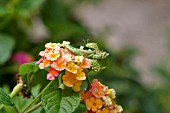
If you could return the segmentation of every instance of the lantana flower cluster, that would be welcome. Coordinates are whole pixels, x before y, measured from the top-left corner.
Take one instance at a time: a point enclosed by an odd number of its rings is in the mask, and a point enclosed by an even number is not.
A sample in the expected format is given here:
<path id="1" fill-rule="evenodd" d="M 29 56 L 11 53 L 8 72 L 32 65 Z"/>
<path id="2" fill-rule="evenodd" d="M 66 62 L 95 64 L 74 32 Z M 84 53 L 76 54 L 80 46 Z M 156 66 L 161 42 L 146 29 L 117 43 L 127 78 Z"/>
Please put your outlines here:
<path id="1" fill-rule="evenodd" d="M 47 79 L 50 80 L 55 80 L 55 78 L 59 76 L 61 71 L 65 71 L 65 73 L 62 77 L 63 83 L 68 87 L 72 87 L 74 91 L 80 91 L 80 87 L 82 83 L 82 80 L 86 80 L 86 76 L 85 72 L 84 72 L 86 68 L 90 68 L 91 66 L 91 59 L 86 58 L 83 56 L 78 56 L 69 51 L 66 47 L 65 49 L 65 45 L 70 44 L 70 42 L 63 41 L 63 43 L 49 43 L 45 44 L 45 50 L 40 52 L 39 54 L 41 57 L 41 59 L 36 63 L 39 64 L 39 69 L 48 69 Z"/>
<path id="2" fill-rule="evenodd" d="M 121 113 L 123 109 L 122 108 L 119 104 L 118 106 L 115 101 L 114 101 L 116 93 L 114 89 L 110 89 L 106 86 L 102 84 L 96 79 L 94 79 L 91 85 L 89 90 L 85 91 L 82 91 L 81 94 L 82 99 L 81 97 L 81 99 L 85 104 L 87 108 L 87 113 Z"/>

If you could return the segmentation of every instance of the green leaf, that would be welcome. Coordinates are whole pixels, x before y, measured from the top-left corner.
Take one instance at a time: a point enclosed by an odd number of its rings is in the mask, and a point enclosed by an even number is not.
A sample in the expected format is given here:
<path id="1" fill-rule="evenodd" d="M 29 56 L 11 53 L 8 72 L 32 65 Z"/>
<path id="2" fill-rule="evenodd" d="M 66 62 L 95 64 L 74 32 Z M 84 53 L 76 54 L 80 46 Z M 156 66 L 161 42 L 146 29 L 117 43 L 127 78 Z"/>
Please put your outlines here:
<path id="1" fill-rule="evenodd" d="M 0 87 L 0 104 L 11 105 L 9 106 L 14 106 L 14 104 L 12 100 L 8 95 L 9 94 L 6 94 Z"/>
<path id="2" fill-rule="evenodd" d="M 39 69 L 38 65 L 35 64 L 35 62 L 29 62 L 31 63 L 26 63 L 21 65 L 19 69 L 19 72 L 22 77 L 26 76 L 28 74 L 34 73 L 38 71 Z"/>
<path id="3" fill-rule="evenodd" d="M 80 94 L 73 91 L 67 90 L 58 89 L 54 88 L 50 88 L 46 90 L 43 94 L 41 98 L 42 99 L 42 103 L 43 107 L 46 112 L 47 113 L 71 113 L 75 111 L 75 110 L 78 106 L 80 102 Z"/>
<path id="4" fill-rule="evenodd" d="M 13 46 L 14 48 L 15 40 L 11 37 L 7 35 L 1 34 L 0 34 L 0 63 L 1 65 L 5 63 L 10 57 L 12 52 Z"/>
<path id="5" fill-rule="evenodd" d="M 86 113 L 87 109 L 85 104 L 84 103 L 80 103 L 76 110 L 75 109 L 74 113 Z"/>

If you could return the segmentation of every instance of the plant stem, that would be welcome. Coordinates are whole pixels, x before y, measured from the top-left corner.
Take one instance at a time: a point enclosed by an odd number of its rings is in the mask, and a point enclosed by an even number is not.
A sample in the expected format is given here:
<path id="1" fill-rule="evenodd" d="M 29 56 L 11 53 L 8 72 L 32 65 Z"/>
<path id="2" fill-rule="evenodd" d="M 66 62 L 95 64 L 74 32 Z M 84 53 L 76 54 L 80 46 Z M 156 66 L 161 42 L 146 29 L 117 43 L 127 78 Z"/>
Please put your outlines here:
<path id="1" fill-rule="evenodd" d="M 37 97 L 33 100 L 32 101 L 23 111 L 22 113 L 24 113 L 35 101 L 36 103 L 36 101 L 44 92 L 54 81 L 54 80 L 50 82 L 49 82 L 47 86 L 40 92 L 42 93 L 39 93 Z"/>
<path id="2" fill-rule="evenodd" d="M 35 73 L 33 73 L 30 78 L 30 82 L 31 84 L 34 77 Z"/>
<path id="3" fill-rule="evenodd" d="M 34 107 L 24 113 L 29 113 L 35 110 L 42 105 L 42 102 L 39 102 L 39 103 L 34 106 Z"/>
<path id="4" fill-rule="evenodd" d="M 17 112 L 18 113 L 20 113 L 16 107 L 17 106 L 14 107 Z"/>
<path id="5" fill-rule="evenodd" d="M 88 75 L 86 76 L 87 78 L 86 79 L 88 84 L 88 88 L 87 88 L 89 90 L 90 89 L 91 80 L 90 80 L 90 77 Z M 88 73 L 87 73 L 88 74 Z"/>

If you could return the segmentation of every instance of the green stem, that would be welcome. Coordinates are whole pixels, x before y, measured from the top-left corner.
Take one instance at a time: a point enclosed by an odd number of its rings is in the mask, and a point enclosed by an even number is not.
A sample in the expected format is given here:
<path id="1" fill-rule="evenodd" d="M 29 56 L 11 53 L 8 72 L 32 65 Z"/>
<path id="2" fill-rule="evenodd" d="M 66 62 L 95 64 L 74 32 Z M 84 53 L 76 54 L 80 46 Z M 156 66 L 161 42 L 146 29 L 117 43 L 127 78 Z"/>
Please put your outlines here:
<path id="1" fill-rule="evenodd" d="M 39 93 L 37 97 L 33 100 L 32 101 L 23 111 L 22 113 L 24 113 L 33 103 L 37 101 L 37 100 L 44 92 L 50 85 L 53 85 L 51 84 L 55 81 L 54 80 L 50 82 L 49 82 L 47 86 L 40 92 L 42 93 Z"/>
<path id="2" fill-rule="evenodd" d="M 89 75 L 85 76 L 88 78 L 86 78 L 88 85 L 88 86 L 87 90 L 91 89 L 90 88 L 91 81 Z"/>
<path id="3" fill-rule="evenodd" d="M 34 73 L 31 75 L 30 82 L 31 84 L 34 77 L 35 74 Z"/>
<path id="4" fill-rule="evenodd" d="M 35 110 L 42 105 L 42 102 L 39 102 L 39 103 L 34 106 L 34 107 L 24 113 L 29 113 Z"/>
<path id="5" fill-rule="evenodd" d="M 16 107 L 14 107 L 17 112 L 18 113 L 20 113 Z"/>

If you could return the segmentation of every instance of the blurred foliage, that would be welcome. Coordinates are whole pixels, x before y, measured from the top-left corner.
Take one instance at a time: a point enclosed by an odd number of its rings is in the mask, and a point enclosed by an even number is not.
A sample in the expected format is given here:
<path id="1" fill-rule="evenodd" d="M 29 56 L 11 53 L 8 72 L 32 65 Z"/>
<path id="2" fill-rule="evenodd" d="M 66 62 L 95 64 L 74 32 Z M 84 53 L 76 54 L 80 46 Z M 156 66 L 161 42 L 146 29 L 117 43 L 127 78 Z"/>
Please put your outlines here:
<path id="1" fill-rule="evenodd" d="M 24 98 L 21 96 L 17 96 L 13 98 L 13 101 L 18 109 L 21 110 L 22 110 L 33 100 L 35 96 L 39 94 L 41 86 L 39 83 L 38 85 L 37 85 L 33 87 L 32 88 L 31 93 L 32 91 L 32 97 L 30 98 Z M 1 113 L 17 113 L 15 109 L 13 107 L 9 106 L 5 106 L 1 111 Z M 10 93 L 10 90 L 8 86 L 6 85 L 5 85 L 2 87 L 4 91 L 8 94 Z M 42 107 L 39 108 L 33 112 L 31 113 L 40 113 L 40 112 L 42 109 Z"/>
<path id="2" fill-rule="evenodd" d="M 15 62 L 11 60 L 12 54 L 18 51 L 24 51 L 34 56 L 37 61 L 38 59 L 38 52 L 44 48 L 44 43 L 49 42 L 60 42 L 66 40 L 73 42 L 71 43 L 79 44 L 83 42 L 82 39 L 89 39 L 98 43 L 100 47 L 103 47 L 103 49 L 108 51 L 110 55 L 102 64 L 108 67 L 107 68 L 97 73 L 92 73 L 91 77 L 97 78 L 103 83 L 112 87 L 116 90 L 117 94 L 117 103 L 122 105 L 124 109 L 124 113 L 166 113 L 170 112 L 170 90 L 168 90 L 170 82 L 169 60 L 166 60 L 161 64 L 155 67 L 154 71 L 158 72 L 162 80 L 160 87 L 153 89 L 142 84 L 140 80 L 140 75 L 133 65 L 132 61 L 134 57 L 137 52 L 132 48 L 123 48 L 118 51 L 112 50 L 107 50 L 105 41 L 104 37 L 100 37 L 92 38 L 93 37 L 90 31 L 87 27 L 83 26 L 81 22 L 79 22 L 73 14 L 73 9 L 77 7 L 81 2 L 87 1 L 93 3 L 99 3 L 101 0 L 0 0 L 0 83 L 0 87 L 4 86 L 7 92 L 15 86 L 15 75 L 18 71 L 19 65 Z M 39 81 L 43 87 L 47 83 L 45 75 L 45 72 L 38 72 L 36 76 L 33 81 Z M 21 102 L 21 97 L 17 97 L 13 99 L 21 105 L 31 100 L 28 99 L 24 99 L 24 102 Z M 40 76 L 44 78 L 40 80 Z M 10 110 L 8 106 L 6 110 Z M 17 106 L 20 108 L 22 106 Z"/>
<path id="3" fill-rule="evenodd" d="M 157 74 L 160 78 L 160 82 L 157 84 L 159 84 L 158 88 L 154 89 L 153 90 L 155 99 L 156 97 L 158 102 L 159 102 L 161 108 L 162 107 L 165 111 L 167 113 L 169 113 L 170 111 L 170 89 L 169 91 L 170 83 L 170 28 L 167 28 L 167 33 L 166 31 L 168 39 L 166 40 L 168 40 L 167 43 L 167 56 L 163 59 L 160 61 L 160 63 L 155 66 L 153 66 L 153 73 L 154 71 L 156 75 Z"/>

